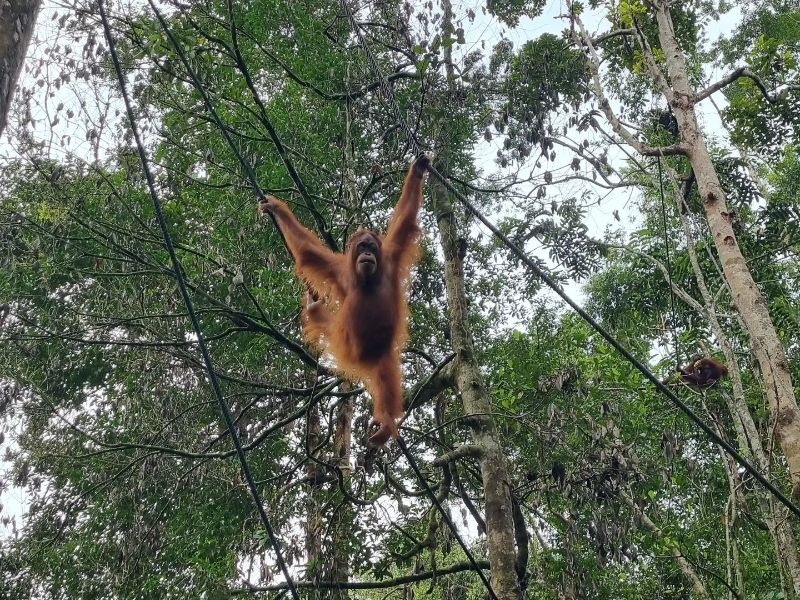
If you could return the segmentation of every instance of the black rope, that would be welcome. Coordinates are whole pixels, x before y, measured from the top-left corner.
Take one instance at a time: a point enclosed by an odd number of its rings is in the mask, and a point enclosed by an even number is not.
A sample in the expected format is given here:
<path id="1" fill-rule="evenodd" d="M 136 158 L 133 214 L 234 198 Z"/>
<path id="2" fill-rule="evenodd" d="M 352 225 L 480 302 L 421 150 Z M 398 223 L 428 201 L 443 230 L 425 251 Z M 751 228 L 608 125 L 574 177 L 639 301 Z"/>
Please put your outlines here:
<path id="1" fill-rule="evenodd" d="M 450 183 L 449 179 L 431 165 L 428 170 L 432 176 L 466 207 L 469 212 L 474 216 L 511 250 L 513 254 L 562 299 L 589 325 L 598 333 L 665 396 L 694 422 L 712 441 L 720 446 L 796 516 L 800 518 L 800 508 L 785 496 L 773 483 L 751 464 L 729 443 L 720 436 L 680 399 L 612 335 L 590 315 L 566 294 L 559 284 L 546 273 L 522 250 L 504 234 L 490 221 L 460 192 Z M 411 147 L 415 154 L 420 154 L 420 149 L 401 111 L 391 88 L 366 42 L 354 15 L 345 0 L 339 0 L 349 19 L 352 27 L 380 82 L 380 87 L 395 112 L 395 118 L 403 129 Z"/>
<path id="2" fill-rule="evenodd" d="M 148 1 L 162 27 L 176 51 L 180 60 L 191 79 L 194 87 L 200 94 L 206 109 L 231 149 L 234 155 L 244 170 L 251 185 L 253 193 L 259 200 L 266 197 L 259 184 L 253 168 L 243 156 L 231 137 L 228 130 L 223 124 L 198 76 L 188 61 L 181 47 L 153 0 Z M 268 213 L 290 255 L 291 254 L 282 231 L 274 214 Z"/>
<path id="3" fill-rule="evenodd" d="M 676 329 L 676 323 L 675 296 L 673 288 L 670 246 L 669 241 L 665 198 L 663 180 L 661 157 L 657 157 L 660 197 L 665 245 L 667 277 L 669 286 L 669 291 L 671 318 L 671 323 L 670 330 L 674 338 L 675 352 L 676 368 L 681 369 L 678 336 Z"/>
<path id="4" fill-rule="evenodd" d="M 402 437 L 398 437 L 397 442 L 407 461 L 429 497 L 442 516 L 442 517 L 463 551 L 474 570 L 477 573 L 493 600 L 499 600 L 490 583 L 474 556 L 459 534 L 449 514 L 444 508 L 436 494 L 425 479 Z"/>
<path id="5" fill-rule="evenodd" d="M 360 28 L 346 0 L 341 0 L 341 4 L 349 19 L 352 28 L 358 39 L 360 46 L 365 50 L 372 68 L 378 77 L 379 85 L 396 116 L 410 147 L 416 155 L 420 154 L 420 149 L 411 131 L 402 115 L 396 99 L 373 54 L 369 50 Z M 453 535 L 481 580 L 491 598 L 499 600 L 489 580 L 480 568 L 468 547 L 461 537 L 450 517 L 423 476 L 402 438 L 397 438 L 398 445 L 429 496 Z M 432 174 L 437 173 L 431 164 L 428 169 Z"/>
<path id="6" fill-rule="evenodd" d="M 178 287 L 192 324 L 214 394 L 218 402 L 227 428 L 232 439 L 241 468 L 262 523 L 275 552 L 277 561 L 294 599 L 301 600 L 283 557 L 280 544 L 265 510 L 253 477 L 248 465 L 244 451 L 229 408 L 224 398 L 201 327 L 184 279 L 182 266 L 176 254 L 156 190 L 154 180 L 136 122 L 134 113 L 102 0 L 98 0 L 99 11 L 113 64 L 120 87 L 127 114 L 135 141 L 156 216 L 172 266 Z M 253 177 L 254 188 L 258 188 Z"/>

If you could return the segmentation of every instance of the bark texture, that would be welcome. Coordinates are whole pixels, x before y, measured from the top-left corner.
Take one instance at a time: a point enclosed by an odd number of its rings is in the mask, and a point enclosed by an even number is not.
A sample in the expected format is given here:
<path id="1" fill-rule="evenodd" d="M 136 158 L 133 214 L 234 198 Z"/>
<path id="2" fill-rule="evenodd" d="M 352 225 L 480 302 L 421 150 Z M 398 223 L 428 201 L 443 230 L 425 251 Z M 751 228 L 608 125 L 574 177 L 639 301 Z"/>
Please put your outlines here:
<path id="1" fill-rule="evenodd" d="M 499 600 L 519 600 L 521 596 L 515 568 L 516 559 L 514 526 L 509 481 L 504 455 L 491 414 L 491 401 L 475 358 L 473 342 L 469 328 L 462 259 L 458 257 L 458 238 L 455 220 L 447 191 L 438 185 L 432 186 L 445 261 L 445 279 L 450 317 L 452 346 L 456 356 L 456 385 L 461 393 L 466 421 L 470 427 L 474 445 L 481 450 L 480 464 L 485 501 L 486 538 L 491 570 L 491 582 Z"/>
<path id="2" fill-rule="evenodd" d="M 445 260 L 445 281 L 451 328 L 451 342 L 455 357 L 455 381 L 463 402 L 465 419 L 471 430 L 473 445 L 478 449 L 485 503 L 486 542 L 489 558 L 492 587 L 499 600 L 521 600 L 522 596 L 516 571 L 515 531 L 509 480 L 505 458 L 491 414 L 491 400 L 475 358 L 474 345 L 469 325 L 463 261 L 459 254 L 458 229 L 449 194 L 437 181 L 430 186 Z M 443 53 L 450 99 L 456 97 L 455 78 L 450 47 L 446 46 Z M 454 30 L 451 0 L 443 0 L 442 31 L 446 36 Z M 444 141 L 436 165 L 437 169 L 446 169 L 447 158 L 446 149 L 453 146 Z M 446 131 L 451 123 L 445 122 L 442 127 Z M 442 114 L 450 114 L 446 109 Z"/>
<path id="3" fill-rule="evenodd" d="M 0 136 L 5 128 L 12 98 L 34 29 L 36 18 L 41 4 L 41 0 L 12 0 L 0 3 Z"/>

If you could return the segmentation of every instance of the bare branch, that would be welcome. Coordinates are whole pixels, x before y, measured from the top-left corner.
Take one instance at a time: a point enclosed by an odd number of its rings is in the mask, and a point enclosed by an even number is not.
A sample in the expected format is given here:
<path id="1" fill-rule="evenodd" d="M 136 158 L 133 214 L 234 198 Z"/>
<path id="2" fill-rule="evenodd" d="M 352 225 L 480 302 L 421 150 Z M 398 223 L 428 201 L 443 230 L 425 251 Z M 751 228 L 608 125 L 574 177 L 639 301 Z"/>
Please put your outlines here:
<path id="1" fill-rule="evenodd" d="M 309 582 L 296 582 L 295 586 L 299 589 L 386 589 L 402 585 L 426 580 L 441 576 L 473 570 L 472 563 L 460 563 L 447 567 L 439 568 L 434 571 L 428 571 L 381 581 L 367 582 L 354 582 L 350 581 L 344 582 L 319 581 Z M 250 586 L 243 588 L 229 590 L 232 595 L 252 594 L 260 592 L 280 591 L 288 589 L 286 582 L 267 586 Z M 488 561 L 479 561 L 475 563 L 482 569 L 489 569 Z"/>
<path id="2" fill-rule="evenodd" d="M 580 32 L 580 39 L 575 39 L 579 44 L 581 40 L 588 50 L 589 66 L 592 77 L 592 85 L 597 96 L 600 108 L 610 123 L 614 132 L 641 155 L 650 156 L 687 155 L 687 149 L 684 144 L 678 144 L 662 147 L 652 147 L 644 144 L 629 130 L 622 124 L 611 107 L 610 103 L 603 90 L 600 74 L 600 59 L 589 35 L 582 21 L 578 15 L 574 15 L 573 18 Z M 578 33 L 573 33 L 574 37 Z"/>
<path id="3" fill-rule="evenodd" d="M 635 34 L 635 29 L 630 28 L 628 29 L 615 30 L 601 35 L 593 39 L 592 38 L 592 43 L 596 45 L 615 37 L 631 35 Z"/>
<path id="4" fill-rule="evenodd" d="M 791 87 L 776 95 L 770 94 L 760 77 L 744 66 L 738 68 L 720 80 L 710 85 L 703 90 L 697 93 L 692 99 L 693 103 L 698 103 L 740 78 L 748 78 L 753 81 L 761 93 L 767 101 L 773 104 L 778 102 L 784 94 L 790 90 L 795 88 Z"/>

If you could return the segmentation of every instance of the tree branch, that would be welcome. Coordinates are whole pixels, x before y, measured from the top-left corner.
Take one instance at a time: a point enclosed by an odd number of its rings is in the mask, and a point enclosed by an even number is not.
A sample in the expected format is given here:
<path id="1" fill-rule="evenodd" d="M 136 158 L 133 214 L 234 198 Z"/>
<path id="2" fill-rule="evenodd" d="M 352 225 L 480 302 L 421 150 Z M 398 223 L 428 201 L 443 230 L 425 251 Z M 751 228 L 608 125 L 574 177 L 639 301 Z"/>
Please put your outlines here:
<path id="1" fill-rule="evenodd" d="M 629 28 L 627 29 L 623 29 L 611 31 L 592 39 L 592 44 L 599 44 L 615 37 L 631 35 L 635 34 L 635 28 Z"/>
<path id="2" fill-rule="evenodd" d="M 435 466 L 442 466 L 456 461 L 462 458 L 471 457 L 478 459 L 482 458 L 484 452 L 477 446 L 469 444 L 463 444 L 453 450 L 438 457 L 431 463 Z"/>
<path id="3" fill-rule="evenodd" d="M 772 104 L 777 103 L 780 99 L 780 95 L 771 95 L 762 81 L 759 76 L 752 72 L 747 67 L 743 66 L 738 68 L 720 80 L 710 85 L 703 90 L 697 93 L 692 99 L 692 103 L 698 103 L 740 78 L 748 78 L 752 80 L 766 100 Z"/>
<path id="4" fill-rule="evenodd" d="M 580 32 L 580 39 L 577 39 L 577 33 L 572 33 L 578 43 L 583 42 L 587 50 L 589 67 L 592 78 L 592 86 L 597 96 L 600 108 L 611 125 L 614 132 L 641 155 L 649 156 L 687 155 L 687 147 L 683 144 L 677 144 L 661 147 L 651 147 L 644 144 L 629 130 L 622 124 L 614 112 L 609 101 L 604 92 L 600 75 L 600 59 L 589 35 L 585 28 L 583 23 L 579 16 L 574 14 L 572 18 L 577 25 Z"/>
<path id="5" fill-rule="evenodd" d="M 455 358 L 455 354 L 452 353 L 436 366 L 432 373 L 411 392 L 408 396 L 408 400 L 404 402 L 406 409 L 406 416 L 402 419 L 401 424 L 414 409 L 422 405 L 439 394 L 446 389 L 454 387 L 455 383 L 455 374 L 453 368 L 445 370 L 445 367 Z"/>
<path id="6" fill-rule="evenodd" d="M 436 577 L 474 570 L 471 563 L 459 563 L 451 566 L 438 569 L 399 577 L 387 580 L 371 582 L 337 582 L 329 581 L 307 582 L 295 582 L 295 586 L 300 589 L 385 589 L 427 580 Z M 260 592 L 281 591 L 289 588 L 286 583 L 280 583 L 267 586 L 250 586 L 243 588 L 229 590 L 232 595 L 254 594 Z M 476 564 L 483 570 L 489 569 L 489 562 L 479 560 Z"/>

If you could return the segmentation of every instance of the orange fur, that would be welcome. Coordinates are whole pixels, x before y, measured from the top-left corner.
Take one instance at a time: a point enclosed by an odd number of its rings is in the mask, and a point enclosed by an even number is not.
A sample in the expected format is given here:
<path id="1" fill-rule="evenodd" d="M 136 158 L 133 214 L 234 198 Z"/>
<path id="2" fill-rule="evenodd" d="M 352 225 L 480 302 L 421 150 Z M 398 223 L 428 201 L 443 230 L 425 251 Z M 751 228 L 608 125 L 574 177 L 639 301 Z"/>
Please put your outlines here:
<path id="1" fill-rule="evenodd" d="M 694 355 L 688 365 L 679 370 L 681 381 L 695 389 L 702 390 L 716 385 L 719 380 L 728 375 L 728 370 L 726 366 L 713 358 Z"/>
<path id="2" fill-rule="evenodd" d="M 310 288 L 319 299 L 310 294 L 302 317 L 304 338 L 309 343 L 332 354 L 340 371 L 350 379 L 363 381 L 373 399 L 373 424 L 378 428 L 369 439 L 369 446 L 381 447 L 398 435 L 396 421 L 403 413 L 403 403 L 400 366 L 400 353 L 408 338 L 408 310 L 406 294 L 410 269 L 419 258 L 417 214 L 421 206 L 423 176 L 428 164 L 427 157 L 420 157 L 410 168 L 385 238 L 369 230 L 359 230 L 351 237 L 344 254 L 337 254 L 326 248 L 316 236 L 298 222 L 287 206 L 279 200 L 272 198 L 262 201 L 261 212 L 270 212 L 275 216 L 296 263 L 296 273 Z M 376 265 L 374 275 L 361 275 L 358 270 L 360 257 L 359 247 L 363 243 L 374 249 Z"/>

